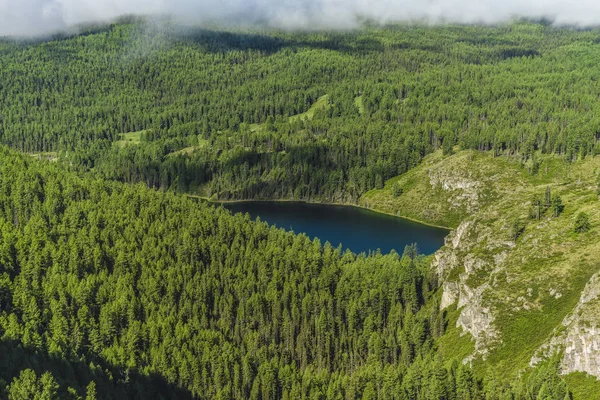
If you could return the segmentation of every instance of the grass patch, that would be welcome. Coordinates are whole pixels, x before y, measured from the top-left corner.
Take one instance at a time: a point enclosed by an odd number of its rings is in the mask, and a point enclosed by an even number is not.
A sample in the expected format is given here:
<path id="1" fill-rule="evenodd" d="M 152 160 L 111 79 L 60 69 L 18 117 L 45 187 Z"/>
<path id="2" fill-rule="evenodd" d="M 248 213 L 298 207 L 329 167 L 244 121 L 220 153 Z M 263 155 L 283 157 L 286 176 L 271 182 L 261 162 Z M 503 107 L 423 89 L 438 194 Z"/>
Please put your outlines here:
<path id="1" fill-rule="evenodd" d="M 263 126 L 262 124 L 258 124 L 254 123 L 249 125 L 249 128 L 251 132 L 256 132 L 262 130 Z"/>
<path id="2" fill-rule="evenodd" d="M 600 382 L 594 377 L 582 372 L 567 374 L 565 378 L 570 391 L 573 393 L 573 400 L 579 400 L 596 399 L 600 398 Z"/>
<path id="3" fill-rule="evenodd" d="M 445 333 L 437 342 L 439 347 L 439 351 L 445 361 L 446 360 L 450 365 L 455 359 L 460 362 L 474 352 L 474 341 L 472 340 L 470 335 L 463 332 L 462 328 L 456 326 L 457 321 L 461 311 L 456 309 L 456 304 L 449 307 L 445 311 L 447 314 L 447 325 Z"/>
<path id="4" fill-rule="evenodd" d="M 33 153 L 29 154 L 31 156 L 39 160 L 44 161 L 57 162 L 58 160 L 58 153 L 56 152 L 41 152 L 37 153 Z"/>
<path id="5" fill-rule="evenodd" d="M 363 96 L 362 95 L 355 98 L 354 103 L 357 108 L 360 115 L 363 115 L 365 111 L 363 100 Z"/>
<path id="6" fill-rule="evenodd" d="M 289 122 L 292 123 L 299 121 L 308 120 L 312 120 L 316 112 L 320 110 L 328 109 L 331 105 L 329 102 L 330 96 L 327 94 L 322 96 L 305 112 L 300 114 L 294 115 L 289 117 Z M 254 133 L 262 131 L 264 128 L 264 124 L 259 124 L 255 123 L 249 125 L 250 131 Z"/>
<path id="7" fill-rule="evenodd" d="M 123 147 L 129 145 L 137 145 L 141 143 L 141 136 L 147 131 L 143 130 L 142 131 L 132 132 L 121 134 L 121 136 L 120 140 L 119 140 L 114 143 L 118 146 Z"/>
<path id="8" fill-rule="evenodd" d="M 167 157 L 172 157 L 182 155 L 190 155 L 197 151 L 202 149 L 208 146 L 209 143 L 208 140 L 202 139 L 203 140 L 199 140 L 199 144 L 197 146 L 193 146 L 187 147 L 182 149 L 168 154 Z"/>
<path id="9" fill-rule="evenodd" d="M 329 99 L 330 96 L 327 94 L 322 96 L 311 106 L 309 110 L 304 113 L 299 114 L 294 116 L 290 116 L 289 119 L 290 123 L 303 120 L 312 120 L 317 110 L 322 110 L 330 108 Z"/>

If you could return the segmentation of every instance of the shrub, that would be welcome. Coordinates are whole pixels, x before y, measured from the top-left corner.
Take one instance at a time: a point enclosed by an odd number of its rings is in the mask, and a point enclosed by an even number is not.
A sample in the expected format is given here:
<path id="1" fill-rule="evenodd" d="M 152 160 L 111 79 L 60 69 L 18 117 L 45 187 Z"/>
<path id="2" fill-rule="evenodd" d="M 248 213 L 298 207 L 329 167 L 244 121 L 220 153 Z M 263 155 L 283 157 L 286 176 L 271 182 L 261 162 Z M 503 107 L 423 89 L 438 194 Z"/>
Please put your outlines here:
<path id="1" fill-rule="evenodd" d="M 393 196 L 397 198 L 403 194 L 403 189 L 400 185 L 396 184 L 394 184 L 392 188 L 392 192 Z"/>
<path id="2" fill-rule="evenodd" d="M 580 212 L 577 216 L 575 222 L 574 230 L 578 233 L 588 232 L 591 228 L 589 217 L 586 213 L 582 212 Z"/>

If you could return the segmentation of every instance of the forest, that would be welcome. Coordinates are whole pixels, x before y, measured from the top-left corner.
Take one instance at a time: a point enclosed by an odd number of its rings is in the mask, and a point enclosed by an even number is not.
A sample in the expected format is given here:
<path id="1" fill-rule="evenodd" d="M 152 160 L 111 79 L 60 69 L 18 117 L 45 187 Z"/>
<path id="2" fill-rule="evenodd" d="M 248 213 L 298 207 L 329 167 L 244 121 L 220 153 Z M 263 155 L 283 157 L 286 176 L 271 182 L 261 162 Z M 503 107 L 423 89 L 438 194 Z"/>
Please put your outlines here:
<path id="1" fill-rule="evenodd" d="M 571 399 L 569 389 L 559 374 L 558 360 L 550 360 L 510 381 L 489 371 L 482 373 L 439 351 L 439 339 L 448 329 L 448 314 L 440 309 L 440 283 L 427 258 L 410 245 L 401 253 L 359 255 L 219 209 L 181 193 L 216 199 L 288 199 L 354 203 L 364 193 L 413 168 L 434 150 L 475 149 L 534 163 L 537 154 L 557 154 L 570 161 L 597 153 L 600 134 L 599 89 L 600 31 L 567 29 L 523 21 L 501 26 L 369 26 L 350 32 L 290 32 L 258 29 L 182 28 L 169 23 L 148 23 L 134 19 L 45 39 L 0 42 L 0 399 L 50 399 L 193 398 L 206 399 Z"/>
<path id="2" fill-rule="evenodd" d="M 517 381 L 506 382 L 493 375 L 478 378 L 467 364 L 441 358 L 436 343 L 447 327 L 447 315 L 439 310 L 438 281 L 426 258 L 410 245 L 402 253 L 358 255 L 279 229 L 173 193 L 162 193 L 145 187 L 78 176 L 56 165 L 1 149 L 0 154 L 0 348 L 0 388 L 8 399 L 117 399 L 124 398 L 279 399 L 447 399 L 570 398 L 567 386 L 557 375 L 557 364 L 548 362 Z"/>
<path id="3" fill-rule="evenodd" d="M 600 31 L 567 29 L 523 21 L 495 27 L 475 26 L 368 26 L 352 32 L 292 32 L 252 29 L 182 28 L 172 24 L 125 22 L 91 29 L 75 36 L 62 36 L 46 41 L 0 42 L 0 142 L 18 150 L 60 160 L 76 169 L 93 172 L 98 177 L 198 194 L 216 199 L 288 199 L 354 203 L 364 193 L 419 164 L 425 155 L 441 147 L 448 154 L 455 148 L 487 150 L 528 160 L 540 153 L 557 153 L 570 160 L 597 153 L 600 134 L 599 89 Z"/>

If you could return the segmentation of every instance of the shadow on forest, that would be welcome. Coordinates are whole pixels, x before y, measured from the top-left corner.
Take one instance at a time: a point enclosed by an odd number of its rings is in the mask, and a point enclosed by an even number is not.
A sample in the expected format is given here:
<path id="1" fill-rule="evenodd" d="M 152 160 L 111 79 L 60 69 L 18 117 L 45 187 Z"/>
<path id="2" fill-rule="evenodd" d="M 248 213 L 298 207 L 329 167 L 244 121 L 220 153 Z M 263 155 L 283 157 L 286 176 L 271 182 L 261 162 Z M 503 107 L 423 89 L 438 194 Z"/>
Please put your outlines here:
<path id="1" fill-rule="evenodd" d="M 96 382 L 97 399 L 193 399 L 191 392 L 177 387 L 167 382 L 164 377 L 154 374 L 150 376 L 146 376 L 134 371 L 128 371 L 124 368 L 108 365 L 101 360 L 97 359 L 92 360 L 96 367 L 82 361 L 69 361 L 51 356 L 46 353 L 36 352 L 23 348 L 22 344 L 18 341 L 2 340 L 0 344 L 0 376 L 10 384 L 14 378 L 19 376 L 20 372 L 25 369 L 33 369 L 39 377 L 46 371 L 50 371 L 60 386 L 59 398 L 68 398 L 67 386 L 73 387 L 79 395 L 85 397 L 86 393 L 86 386 L 92 381 Z"/>
<path id="2" fill-rule="evenodd" d="M 295 34 L 285 33 L 278 37 L 274 30 L 272 35 L 266 33 L 230 31 L 203 28 L 162 26 L 164 27 L 152 27 L 148 32 L 158 33 L 162 30 L 177 41 L 204 47 L 206 51 L 215 52 L 225 52 L 235 50 L 255 50 L 262 51 L 268 54 L 272 54 L 285 48 L 295 49 L 304 47 L 336 51 L 355 54 L 360 53 L 376 52 L 384 50 L 383 43 L 373 38 L 357 37 L 351 33 L 321 32 L 318 38 L 309 33 L 299 31 Z M 105 25 L 91 25 L 79 26 L 74 32 L 59 32 L 51 35 L 33 38 L 0 38 L 0 42 L 24 45 L 34 45 L 46 42 L 67 40 L 80 36 L 86 36 L 110 32 L 115 28 L 115 24 Z M 122 23 L 134 21 L 122 20 Z"/>
<path id="3" fill-rule="evenodd" d="M 319 192 L 310 191 L 322 187 L 326 182 L 326 178 L 330 173 L 339 171 L 342 166 L 331 162 L 331 156 L 327 154 L 329 149 L 325 146 L 315 143 L 309 143 L 302 145 L 287 146 L 284 152 L 260 152 L 253 150 L 247 150 L 234 155 L 225 161 L 222 169 L 226 171 L 232 171 L 245 164 L 249 170 L 258 166 L 258 170 L 267 169 L 269 165 L 280 165 L 285 168 L 304 169 L 311 182 L 305 185 L 299 189 L 300 196 L 299 200 L 310 200 L 311 194 L 315 196 L 323 195 Z M 285 197 L 291 194 L 288 184 L 282 186 L 282 182 L 294 181 L 301 184 L 302 177 L 287 173 L 282 180 L 276 179 L 271 181 L 262 179 L 254 183 L 246 183 L 233 191 L 220 191 L 218 200 L 234 200 L 251 198 L 261 200 Z M 356 201 L 355 195 L 347 197 L 344 201 Z M 333 186 L 336 182 L 330 182 Z M 240 182 L 245 181 L 241 178 Z"/>
<path id="4" fill-rule="evenodd" d="M 309 48 L 334 51 L 351 54 L 366 54 L 374 52 L 381 52 L 386 49 L 399 50 L 409 50 L 414 49 L 428 51 L 442 51 L 440 45 L 425 45 L 416 41 L 406 41 L 385 45 L 375 37 L 368 37 L 351 32 L 341 32 L 329 31 L 309 32 L 299 31 L 294 33 L 263 29 L 261 34 L 259 27 L 254 33 L 250 30 L 244 32 L 217 28 L 187 27 L 167 24 L 145 25 L 144 19 L 132 17 L 124 17 L 111 24 L 90 24 L 77 26 L 74 30 L 54 33 L 50 35 L 33 38 L 0 38 L 0 42 L 23 45 L 34 45 L 46 42 L 68 40 L 76 37 L 93 35 L 103 33 L 109 33 L 114 30 L 116 25 L 135 23 L 140 24 L 142 34 L 158 34 L 162 32 L 176 41 L 203 47 L 207 51 L 216 53 L 229 51 L 258 50 L 270 55 L 285 48 L 292 49 Z"/>
<path id="5" fill-rule="evenodd" d="M 256 151 L 255 149 L 248 149 L 238 153 L 228 158 L 224 165 L 226 171 L 241 165 L 246 164 L 251 168 L 257 164 L 272 165 L 277 162 L 277 159 L 284 156 L 288 163 L 293 164 L 297 163 L 323 167 L 324 168 L 337 168 L 336 165 L 332 164 L 327 156 L 327 152 L 333 149 L 335 151 L 341 151 L 340 149 L 336 149 L 330 145 L 325 145 L 318 143 L 307 143 L 307 144 L 288 146 L 284 148 L 282 147 L 273 151 L 265 152 Z M 281 152 L 285 149 L 285 153 Z"/>
<path id="6" fill-rule="evenodd" d="M 176 34 L 179 40 L 203 46 L 209 51 L 216 52 L 224 52 L 234 50 L 258 50 L 270 54 L 277 52 L 284 48 L 301 48 L 305 47 L 330 50 L 349 53 L 365 53 L 384 50 L 384 45 L 379 41 L 372 38 L 360 38 L 334 33 L 324 33 L 320 39 L 312 39 L 308 33 L 299 33 L 295 35 L 286 35 L 291 38 L 283 38 L 264 34 L 247 32 L 231 32 L 198 28 L 188 28 Z"/>

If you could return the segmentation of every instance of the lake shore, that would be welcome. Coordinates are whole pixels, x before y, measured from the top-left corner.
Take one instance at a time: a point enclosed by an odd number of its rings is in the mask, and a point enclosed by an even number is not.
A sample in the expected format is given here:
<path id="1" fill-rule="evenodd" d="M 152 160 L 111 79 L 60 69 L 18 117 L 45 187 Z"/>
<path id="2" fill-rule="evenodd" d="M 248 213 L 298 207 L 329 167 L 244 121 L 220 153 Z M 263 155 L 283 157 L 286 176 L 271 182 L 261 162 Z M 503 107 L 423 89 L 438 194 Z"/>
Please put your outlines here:
<path id="1" fill-rule="evenodd" d="M 225 204 L 248 203 L 256 202 L 267 203 L 295 203 L 312 204 L 342 207 L 350 207 L 370 211 L 379 214 L 390 216 L 435 228 L 446 230 L 450 233 L 454 229 L 446 226 L 438 225 L 424 221 L 404 216 L 402 216 L 376 209 L 357 204 L 334 202 L 308 201 L 304 200 L 284 199 L 272 199 L 266 200 L 262 199 L 258 200 L 247 199 L 243 200 L 213 200 L 207 197 L 198 195 L 185 194 L 186 197 L 199 199 L 214 204 Z"/>

